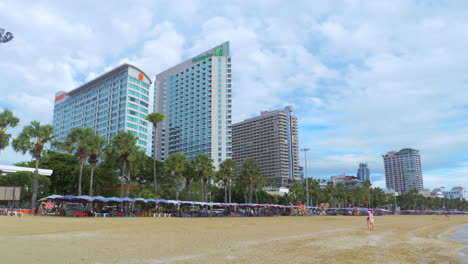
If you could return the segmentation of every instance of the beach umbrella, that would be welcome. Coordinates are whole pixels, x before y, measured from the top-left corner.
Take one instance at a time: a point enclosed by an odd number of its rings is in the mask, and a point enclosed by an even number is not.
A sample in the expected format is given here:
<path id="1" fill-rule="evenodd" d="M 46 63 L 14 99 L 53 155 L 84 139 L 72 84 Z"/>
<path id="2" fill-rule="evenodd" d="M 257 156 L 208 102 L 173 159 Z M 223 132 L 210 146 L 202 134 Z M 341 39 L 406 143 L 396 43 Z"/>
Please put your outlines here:
<path id="1" fill-rule="evenodd" d="M 121 198 L 122 202 L 133 202 L 134 200 L 134 199 L 127 197 L 123 197 L 125 198 Z"/>
<path id="2" fill-rule="evenodd" d="M 122 199 L 117 197 L 109 197 L 111 198 L 107 198 L 109 202 L 120 202 L 118 203 L 122 202 Z"/>
<path id="3" fill-rule="evenodd" d="M 92 202 L 95 198 L 90 196 L 84 195 L 80 195 L 82 196 L 76 196 L 75 198 L 79 200 L 84 200 L 90 202 Z"/>
<path id="4" fill-rule="evenodd" d="M 51 195 L 46 197 L 45 197 L 39 200 L 40 201 L 51 200 L 55 200 L 60 198 L 64 196 L 60 195 Z"/>
<path id="5" fill-rule="evenodd" d="M 94 202 L 95 201 L 107 202 L 108 200 L 109 199 L 102 196 L 96 196 L 92 198 L 94 198 Z"/>
<path id="6" fill-rule="evenodd" d="M 147 201 L 143 198 L 135 198 L 134 201 L 137 202 L 141 202 L 146 203 Z"/>

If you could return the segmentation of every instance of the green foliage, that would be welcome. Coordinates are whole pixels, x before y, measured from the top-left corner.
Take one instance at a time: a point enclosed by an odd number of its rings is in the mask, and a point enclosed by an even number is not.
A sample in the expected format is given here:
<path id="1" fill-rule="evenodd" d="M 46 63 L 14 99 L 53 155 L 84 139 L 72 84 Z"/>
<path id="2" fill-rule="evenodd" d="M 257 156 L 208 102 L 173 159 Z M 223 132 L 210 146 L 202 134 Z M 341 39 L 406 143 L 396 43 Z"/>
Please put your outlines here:
<path id="1" fill-rule="evenodd" d="M 184 154 L 180 152 L 176 152 L 169 155 L 169 157 L 165 160 L 165 164 L 164 165 L 167 173 L 174 176 L 175 187 L 175 191 L 176 199 L 179 199 L 179 191 L 181 187 L 183 176 L 182 174 L 185 168 L 184 167 L 187 158 Z"/>
<path id="2" fill-rule="evenodd" d="M 82 186 L 83 170 L 85 163 L 86 159 L 90 154 L 90 150 L 91 142 L 96 138 L 95 133 L 93 129 L 88 127 L 88 128 L 75 127 L 68 133 L 66 137 L 64 142 L 55 142 L 54 145 L 59 148 L 67 152 L 75 155 L 79 158 L 79 162 L 80 168 L 78 182 L 78 195 L 82 195 Z"/>
<path id="3" fill-rule="evenodd" d="M 0 151 L 7 147 L 9 144 L 11 136 L 11 134 L 7 134 L 6 131 L 8 128 L 15 127 L 19 122 L 19 118 L 13 115 L 12 111 L 5 109 L 4 111 L 0 113 Z"/>
<path id="4" fill-rule="evenodd" d="M 197 175 L 197 179 L 201 181 L 202 187 L 201 185 L 202 197 L 202 201 L 208 201 L 206 186 L 209 180 L 214 178 L 214 171 L 213 160 L 209 158 L 208 154 L 201 153 L 196 155 L 196 156 L 192 158 L 192 163 L 194 167 L 194 169 Z"/>
<path id="5" fill-rule="evenodd" d="M 157 124 L 165 120 L 165 115 L 161 113 L 157 112 L 154 112 L 149 114 L 144 118 L 149 122 L 152 123 L 153 126 L 156 127 L 157 127 Z"/>
<path id="6" fill-rule="evenodd" d="M 53 138 L 53 127 L 50 125 L 40 125 L 40 122 L 36 121 L 32 121 L 30 125 L 26 126 L 15 140 L 13 140 L 13 149 L 18 152 L 24 153 L 29 152 L 35 160 L 35 172 L 33 178 L 33 183 L 31 201 L 31 207 L 35 204 L 37 196 L 38 188 L 38 182 L 39 174 L 38 176 L 39 159 L 41 158 L 45 145 L 51 142 Z"/>
<path id="7" fill-rule="evenodd" d="M 236 180 L 236 184 L 239 189 L 243 189 L 248 195 L 248 202 L 252 204 L 252 198 L 253 192 L 257 190 L 263 186 L 265 179 L 260 170 L 255 159 L 247 158 L 249 159 L 245 159 L 240 169 L 240 172 Z"/>
<path id="8" fill-rule="evenodd" d="M 51 142 L 53 138 L 53 127 L 50 125 L 40 125 L 40 122 L 36 121 L 32 121 L 31 124 L 23 128 L 22 132 L 18 136 L 17 138 L 13 140 L 13 149 L 18 152 L 25 154 L 28 152 L 36 159 L 40 158 L 44 149 L 45 145 Z"/>

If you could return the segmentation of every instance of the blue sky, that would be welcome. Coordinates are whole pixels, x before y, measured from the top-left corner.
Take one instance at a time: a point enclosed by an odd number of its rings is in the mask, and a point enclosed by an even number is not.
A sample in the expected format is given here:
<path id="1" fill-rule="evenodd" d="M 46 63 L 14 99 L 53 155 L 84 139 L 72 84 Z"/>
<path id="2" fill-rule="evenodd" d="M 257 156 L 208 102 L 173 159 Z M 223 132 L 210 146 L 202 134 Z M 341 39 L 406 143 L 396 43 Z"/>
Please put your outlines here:
<path id="1" fill-rule="evenodd" d="M 466 74 L 468 67 L 468 3 L 463 1 L 332 1 L 295 1 L 294 5 L 285 1 L 207 1 L 39 1 L 0 1 L 0 26 L 15 34 L 14 40 L 0 46 L 0 109 L 11 108 L 22 120 L 21 126 L 35 119 L 45 123 L 52 123 L 53 100 L 55 92 L 69 90 L 124 62 L 132 63 L 152 76 L 169 67 L 225 41 L 230 40 L 233 72 L 233 122 L 257 115 L 260 111 L 292 105 L 300 125 L 300 146 L 310 148 L 307 158 L 309 177 L 322 178 L 342 173 L 355 174 L 359 162 L 368 162 L 376 186 L 384 187 L 382 153 L 407 147 L 421 150 L 424 182 L 426 188 L 462 186 L 468 187 L 468 78 Z M 8 164 L 30 158 L 8 149 L 0 153 L 0 162 Z M 21 128 L 11 130 L 15 135 Z"/>

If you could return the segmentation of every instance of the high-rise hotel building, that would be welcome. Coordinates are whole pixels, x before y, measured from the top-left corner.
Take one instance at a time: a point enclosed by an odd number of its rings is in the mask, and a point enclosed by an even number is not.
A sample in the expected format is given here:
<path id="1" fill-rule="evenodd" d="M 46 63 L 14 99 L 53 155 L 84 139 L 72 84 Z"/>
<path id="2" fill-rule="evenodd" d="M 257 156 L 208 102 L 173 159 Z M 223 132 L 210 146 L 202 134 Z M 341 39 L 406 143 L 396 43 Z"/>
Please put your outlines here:
<path id="1" fill-rule="evenodd" d="M 297 117 L 292 114 L 292 107 L 288 106 L 283 109 L 271 111 L 262 111 L 260 116 L 254 117 L 235 124 L 233 124 L 233 160 L 240 165 L 246 158 L 251 158 L 255 159 L 268 183 L 283 186 L 287 185 L 293 181 L 297 181 L 301 179 L 299 160 L 298 135 L 298 124 Z"/>
<path id="2" fill-rule="evenodd" d="M 370 169 L 368 167 L 367 163 L 360 163 L 357 172 L 357 176 L 360 181 L 365 182 L 367 180 L 371 181 L 370 176 Z"/>
<path id="3" fill-rule="evenodd" d="M 149 89 L 151 82 L 150 78 L 141 70 L 129 64 L 124 64 L 92 80 L 69 92 L 63 91 L 56 93 L 54 109 L 53 124 L 57 141 L 64 141 L 66 136 L 74 127 L 89 127 L 93 129 L 100 135 L 109 141 L 114 135 L 121 131 L 128 131 L 138 138 L 137 143 L 141 150 L 147 151 L 151 141 L 148 137 L 149 123 L 144 119 L 149 112 Z"/>
<path id="4" fill-rule="evenodd" d="M 383 154 L 384 163 L 386 186 L 387 188 L 392 189 L 399 193 L 407 193 L 412 189 L 423 190 L 423 180 L 419 150 L 406 148 L 397 152 L 391 151 L 384 155 Z"/>
<path id="5" fill-rule="evenodd" d="M 213 159 L 216 166 L 225 159 L 231 157 L 231 108 L 232 104 L 231 91 L 231 60 L 228 41 L 222 44 L 204 52 L 156 75 L 155 88 L 155 111 L 165 114 L 165 120 L 159 124 L 155 136 L 156 140 L 155 155 L 157 160 L 164 160 L 170 153 L 181 152 L 190 158 L 199 153 L 206 153 Z"/>

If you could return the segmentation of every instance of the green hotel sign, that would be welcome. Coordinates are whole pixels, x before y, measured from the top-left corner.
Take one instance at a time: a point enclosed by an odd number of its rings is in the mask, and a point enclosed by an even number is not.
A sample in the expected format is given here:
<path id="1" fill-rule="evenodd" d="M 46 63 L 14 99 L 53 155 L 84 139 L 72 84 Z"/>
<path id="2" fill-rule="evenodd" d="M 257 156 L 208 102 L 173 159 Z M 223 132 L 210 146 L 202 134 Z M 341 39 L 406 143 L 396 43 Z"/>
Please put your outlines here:
<path id="1" fill-rule="evenodd" d="M 224 47 L 225 46 L 221 45 L 214 48 L 213 53 L 208 53 L 204 55 L 197 57 L 193 58 L 192 61 L 194 63 L 207 58 L 214 56 L 223 56 L 224 54 Z"/>

